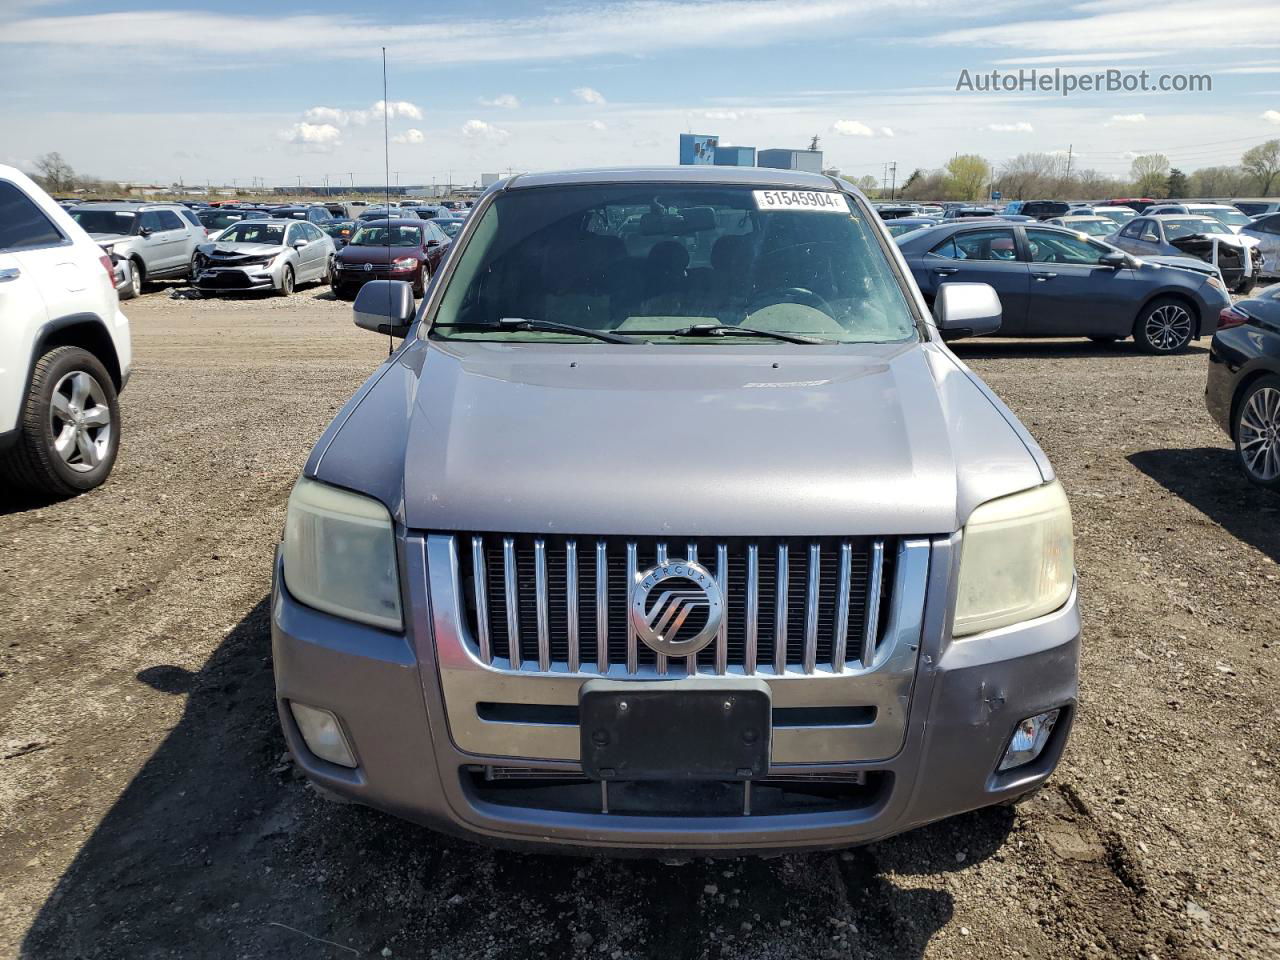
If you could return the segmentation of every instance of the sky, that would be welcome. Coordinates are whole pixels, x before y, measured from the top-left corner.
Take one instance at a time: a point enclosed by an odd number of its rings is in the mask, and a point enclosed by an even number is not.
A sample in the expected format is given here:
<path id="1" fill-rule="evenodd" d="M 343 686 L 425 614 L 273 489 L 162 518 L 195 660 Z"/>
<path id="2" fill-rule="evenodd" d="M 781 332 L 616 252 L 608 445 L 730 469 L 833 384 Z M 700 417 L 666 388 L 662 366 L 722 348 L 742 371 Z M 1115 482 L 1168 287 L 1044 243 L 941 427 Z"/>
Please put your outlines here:
<path id="1" fill-rule="evenodd" d="M 1236 162 L 1245 148 L 1280 135 L 1280 0 L 987 0 L 979 5 L 933 0 L 620 0 L 404 2 L 200 0 L 0 0 L 0 161 L 27 168 L 38 155 L 57 150 L 78 172 L 121 181 L 198 184 L 379 183 L 384 176 L 381 47 L 387 56 L 391 180 L 402 184 L 473 183 L 481 173 L 677 162 L 680 132 L 714 134 L 733 145 L 800 148 L 819 135 L 827 164 L 850 177 L 882 176 L 896 162 L 898 183 L 915 168 L 939 168 L 955 153 L 979 153 L 996 165 L 1022 152 L 1071 151 L 1073 165 L 1123 176 L 1135 154 L 1158 151 L 1184 170 Z M 1033 69 L 1071 73 L 1209 74 L 1211 92 L 984 92 L 956 89 L 961 76 Z"/>

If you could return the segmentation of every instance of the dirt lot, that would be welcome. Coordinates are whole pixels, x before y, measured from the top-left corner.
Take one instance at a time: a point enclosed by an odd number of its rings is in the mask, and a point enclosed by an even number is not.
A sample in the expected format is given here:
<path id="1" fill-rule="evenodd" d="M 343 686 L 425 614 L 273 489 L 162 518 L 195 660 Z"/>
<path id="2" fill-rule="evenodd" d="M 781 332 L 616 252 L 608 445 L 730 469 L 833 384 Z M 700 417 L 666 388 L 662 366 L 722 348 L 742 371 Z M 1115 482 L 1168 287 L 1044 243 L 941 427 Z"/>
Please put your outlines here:
<path id="1" fill-rule="evenodd" d="M 507 854 L 440 837 L 365 809 L 327 804 L 290 771 L 273 711 L 266 594 L 286 494 L 310 446 L 334 411 L 385 354 L 386 341 L 351 327 L 348 306 L 308 288 L 288 300 L 184 301 L 156 292 L 130 304 L 136 355 L 134 380 L 124 396 L 125 444 L 109 485 L 75 501 L 46 505 L 0 500 L 0 956 L 34 957 L 513 958 L 1178 957 L 1280 955 L 1280 801 L 1276 765 L 1280 719 L 1280 502 L 1248 489 L 1202 407 L 1205 349 L 1167 360 L 1085 343 L 980 343 L 958 349 L 1028 424 L 1052 457 L 1074 502 L 1086 636 L 1082 710 L 1068 754 L 1051 787 L 1023 807 L 979 811 L 867 848 L 840 853 L 671 865 Z"/>

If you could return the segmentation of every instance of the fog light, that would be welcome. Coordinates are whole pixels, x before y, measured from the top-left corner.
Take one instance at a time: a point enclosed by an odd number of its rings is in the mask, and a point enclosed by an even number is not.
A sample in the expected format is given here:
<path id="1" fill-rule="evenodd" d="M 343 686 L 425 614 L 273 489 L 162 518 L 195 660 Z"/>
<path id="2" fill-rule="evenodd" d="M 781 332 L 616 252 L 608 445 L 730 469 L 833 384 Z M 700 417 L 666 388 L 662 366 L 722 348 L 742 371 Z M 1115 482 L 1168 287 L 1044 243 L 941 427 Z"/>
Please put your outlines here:
<path id="1" fill-rule="evenodd" d="M 337 717 L 330 711 L 311 707 L 290 701 L 290 709 L 305 742 L 311 752 L 322 759 L 344 767 L 355 768 L 357 763 L 344 735 Z"/>
<path id="2" fill-rule="evenodd" d="M 1019 722 L 998 769 L 1004 771 L 1029 763 L 1040 755 L 1057 721 L 1060 710 L 1056 709 L 1025 719 Z"/>

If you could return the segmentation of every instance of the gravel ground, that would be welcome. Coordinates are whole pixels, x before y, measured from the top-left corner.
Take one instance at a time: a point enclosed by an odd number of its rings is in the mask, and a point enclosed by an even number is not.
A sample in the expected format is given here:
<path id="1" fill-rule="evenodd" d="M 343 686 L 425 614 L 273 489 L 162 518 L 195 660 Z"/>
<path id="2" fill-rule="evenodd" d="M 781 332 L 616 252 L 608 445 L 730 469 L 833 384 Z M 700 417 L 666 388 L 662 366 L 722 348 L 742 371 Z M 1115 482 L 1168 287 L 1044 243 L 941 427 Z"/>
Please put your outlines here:
<path id="1" fill-rule="evenodd" d="M 1085 632 L 1081 711 L 1067 756 L 1050 786 L 1027 804 L 973 813 L 867 847 L 837 853 L 668 865 L 504 853 L 437 836 L 370 810 L 327 803 L 292 773 L 274 717 L 266 595 L 286 495 L 310 446 L 334 411 L 385 354 L 385 341 L 351 327 L 348 306 L 311 287 L 287 299 L 181 300 L 156 292 L 128 305 L 137 357 L 134 379 L 123 399 L 126 435 L 114 477 L 99 492 L 54 505 L 0 499 L 0 772 L 0 955 L 39 958 L 108 957 L 714 958 L 979 957 L 1274 957 L 1280 954 L 1280 794 L 1276 781 L 1280 574 L 1280 502 L 1248 488 L 1202 406 L 1206 350 L 1160 359 L 1075 341 L 960 344 L 957 351 L 1012 405 L 1051 455 L 1074 503 Z"/>

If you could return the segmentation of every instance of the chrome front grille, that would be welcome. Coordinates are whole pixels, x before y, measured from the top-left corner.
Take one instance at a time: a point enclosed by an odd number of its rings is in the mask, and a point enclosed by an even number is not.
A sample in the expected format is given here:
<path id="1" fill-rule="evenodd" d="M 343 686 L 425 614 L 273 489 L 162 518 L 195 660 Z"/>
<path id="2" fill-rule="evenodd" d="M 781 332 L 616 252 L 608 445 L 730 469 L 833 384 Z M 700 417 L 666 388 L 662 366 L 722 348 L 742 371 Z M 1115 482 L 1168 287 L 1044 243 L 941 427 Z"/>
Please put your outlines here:
<path id="1" fill-rule="evenodd" d="M 887 617 L 895 549 L 880 538 L 676 540 L 484 534 L 454 538 L 464 616 L 474 653 L 483 663 L 500 669 L 596 673 L 721 674 L 769 674 L 835 672 L 871 664 Z M 637 574 L 663 560 L 683 558 L 701 561 L 715 576 L 725 599 L 725 615 L 714 641 L 695 656 L 672 663 L 640 642 L 626 615 Z"/>

